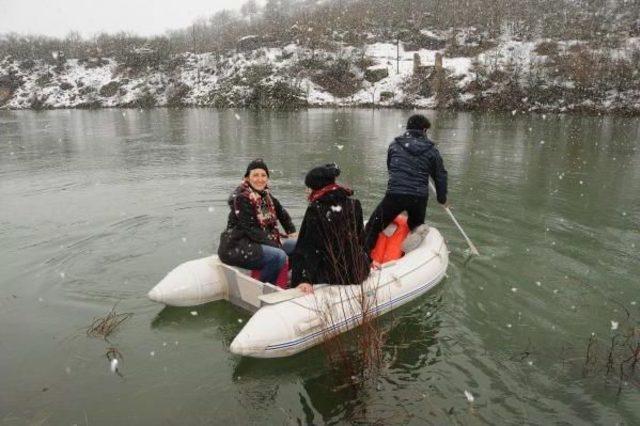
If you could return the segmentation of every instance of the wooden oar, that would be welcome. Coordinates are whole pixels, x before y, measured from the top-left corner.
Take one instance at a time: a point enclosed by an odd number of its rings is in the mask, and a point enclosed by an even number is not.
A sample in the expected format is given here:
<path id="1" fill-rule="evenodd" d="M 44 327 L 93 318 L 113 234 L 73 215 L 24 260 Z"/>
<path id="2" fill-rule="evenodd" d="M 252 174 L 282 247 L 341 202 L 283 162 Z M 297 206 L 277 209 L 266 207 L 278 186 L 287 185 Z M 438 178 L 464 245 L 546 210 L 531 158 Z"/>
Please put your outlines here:
<path id="1" fill-rule="evenodd" d="M 466 241 L 470 249 L 470 252 L 474 255 L 479 255 L 478 250 L 469 238 L 459 223 L 454 216 L 450 209 L 444 205 L 442 206 L 456 226 Z M 434 194 L 437 195 L 436 189 L 432 181 L 429 179 L 429 185 Z"/>

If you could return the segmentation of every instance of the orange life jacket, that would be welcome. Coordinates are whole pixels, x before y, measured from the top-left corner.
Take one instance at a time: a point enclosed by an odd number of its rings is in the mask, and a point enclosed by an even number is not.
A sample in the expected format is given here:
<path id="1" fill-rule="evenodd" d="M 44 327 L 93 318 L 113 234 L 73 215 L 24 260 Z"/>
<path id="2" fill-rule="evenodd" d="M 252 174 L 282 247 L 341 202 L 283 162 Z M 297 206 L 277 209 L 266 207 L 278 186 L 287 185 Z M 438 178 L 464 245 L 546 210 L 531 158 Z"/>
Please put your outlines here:
<path id="1" fill-rule="evenodd" d="M 381 232 L 378 237 L 376 244 L 371 253 L 371 259 L 381 264 L 403 257 L 402 256 L 402 244 L 404 240 L 410 232 L 407 222 L 407 217 L 403 215 L 399 215 L 391 222 L 397 226 L 397 227 L 392 235 L 388 236 Z"/>

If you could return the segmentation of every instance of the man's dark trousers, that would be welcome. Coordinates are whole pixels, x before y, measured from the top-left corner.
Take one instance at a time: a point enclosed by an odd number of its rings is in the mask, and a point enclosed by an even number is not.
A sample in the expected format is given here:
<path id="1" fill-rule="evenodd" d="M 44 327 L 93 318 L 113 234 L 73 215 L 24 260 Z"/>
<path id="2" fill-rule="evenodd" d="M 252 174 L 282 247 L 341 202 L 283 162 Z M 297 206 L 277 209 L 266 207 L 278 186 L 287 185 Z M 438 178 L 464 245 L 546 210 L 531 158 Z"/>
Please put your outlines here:
<path id="1" fill-rule="evenodd" d="M 401 211 L 406 211 L 408 215 L 408 226 L 412 231 L 417 227 L 424 223 L 428 198 L 427 196 L 420 196 L 404 194 L 396 194 L 386 193 L 383 199 L 374 211 L 365 227 L 365 249 L 369 254 L 376 243 L 379 233 L 387 227 Z"/>

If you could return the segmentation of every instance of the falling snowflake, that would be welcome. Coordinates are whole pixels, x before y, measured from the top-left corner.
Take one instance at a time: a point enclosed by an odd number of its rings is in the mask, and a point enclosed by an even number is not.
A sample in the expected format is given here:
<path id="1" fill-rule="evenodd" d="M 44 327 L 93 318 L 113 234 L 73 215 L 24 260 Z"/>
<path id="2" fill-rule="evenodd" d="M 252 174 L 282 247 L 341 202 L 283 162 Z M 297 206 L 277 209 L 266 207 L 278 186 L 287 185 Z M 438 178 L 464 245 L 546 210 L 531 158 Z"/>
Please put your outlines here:
<path id="1" fill-rule="evenodd" d="M 234 115 L 236 119 L 236 120 L 240 121 L 241 119 L 241 118 L 236 112 Z"/>
<path id="2" fill-rule="evenodd" d="M 611 330 L 617 330 L 619 325 L 619 322 L 617 321 L 613 321 L 612 319 L 611 324 Z"/>
<path id="3" fill-rule="evenodd" d="M 344 147 L 344 145 L 339 145 L 337 144 L 335 145 L 338 150 L 342 150 Z"/>
<path id="4" fill-rule="evenodd" d="M 155 351 L 151 351 L 150 354 L 151 357 L 154 357 L 155 355 Z"/>
<path id="5" fill-rule="evenodd" d="M 334 206 L 331 206 L 331 210 L 334 212 L 341 212 L 342 208 L 342 206 L 338 205 Z"/>
<path id="6" fill-rule="evenodd" d="M 514 287 L 513 288 L 512 286 L 511 291 L 515 293 L 515 291 L 516 293 L 518 289 Z"/>
<path id="7" fill-rule="evenodd" d="M 181 239 L 183 243 L 186 243 L 187 242 L 187 238 L 186 237 L 182 237 L 182 239 Z"/>
<path id="8" fill-rule="evenodd" d="M 472 393 L 467 390 L 465 390 L 464 393 L 465 396 L 469 403 L 470 402 L 474 402 L 474 397 Z"/>
<path id="9" fill-rule="evenodd" d="M 198 314 L 198 312 L 196 311 L 192 311 L 189 313 L 193 316 L 197 316 Z"/>
<path id="10" fill-rule="evenodd" d="M 208 207 L 208 212 L 210 212 L 210 213 L 214 212 L 215 208 L 211 206 Z"/>

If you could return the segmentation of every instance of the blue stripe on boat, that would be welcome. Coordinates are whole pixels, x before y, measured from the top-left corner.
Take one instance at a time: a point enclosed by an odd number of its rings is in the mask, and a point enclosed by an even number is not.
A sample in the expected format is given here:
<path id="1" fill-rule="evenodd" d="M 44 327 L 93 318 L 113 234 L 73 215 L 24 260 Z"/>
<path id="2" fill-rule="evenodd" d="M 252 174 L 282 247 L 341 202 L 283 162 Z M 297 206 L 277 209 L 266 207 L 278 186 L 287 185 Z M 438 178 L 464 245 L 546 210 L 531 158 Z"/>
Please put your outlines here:
<path id="1" fill-rule="evenodd" d="M 359 314 L 351 317 L 336 324 L 332 325 L 326 329 L 321 330 L 295 340 L 267 346 L 265 349 L 266 351 L 286 348 L 299 345 L 324 333 L 331 332 L 349 323 L 357 320 L 361 318 L 363 314 Z M 433 280 L 395 299 L 389 301 L 372 309 L 372 313 L 379 313 L 379 316 L 383 314 L 387 307 L 390 309 L 393 304 L 404 300 L 423 290 L 436 284 L 442 279 L 445 274 L 444 272 Z"/>

